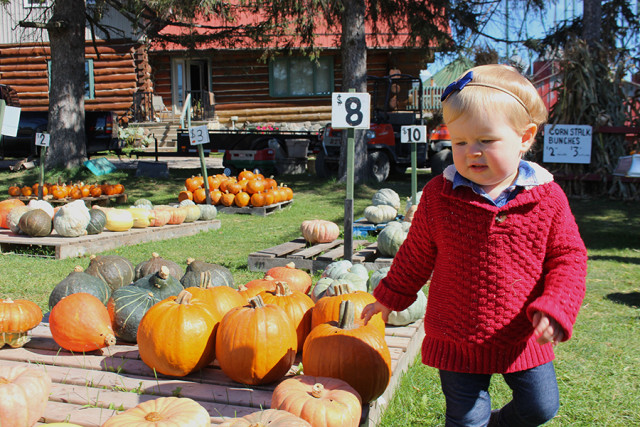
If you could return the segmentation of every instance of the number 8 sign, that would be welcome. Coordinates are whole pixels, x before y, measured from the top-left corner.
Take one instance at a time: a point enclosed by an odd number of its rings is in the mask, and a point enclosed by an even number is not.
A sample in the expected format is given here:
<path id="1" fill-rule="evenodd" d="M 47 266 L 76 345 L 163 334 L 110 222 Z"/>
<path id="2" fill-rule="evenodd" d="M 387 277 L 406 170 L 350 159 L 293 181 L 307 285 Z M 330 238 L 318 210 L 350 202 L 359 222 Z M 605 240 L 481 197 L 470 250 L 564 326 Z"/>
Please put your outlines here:
<path id="1" fill-rule="evenodd" d="M 334 92 L 332 95 L 332 115 L 331 124 L 334 129 L 346 129 L 350 128 L 357 129 L 370 129 L 370 95 L 367 93 L 345 92 Z"/>

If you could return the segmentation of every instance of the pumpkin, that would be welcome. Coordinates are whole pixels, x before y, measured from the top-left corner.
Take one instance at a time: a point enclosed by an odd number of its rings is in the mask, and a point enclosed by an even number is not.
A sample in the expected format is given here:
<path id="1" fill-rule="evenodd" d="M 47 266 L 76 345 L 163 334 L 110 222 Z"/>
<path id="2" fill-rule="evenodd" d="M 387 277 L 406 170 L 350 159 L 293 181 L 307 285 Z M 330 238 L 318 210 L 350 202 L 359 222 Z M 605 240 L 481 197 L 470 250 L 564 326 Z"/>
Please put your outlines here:
<path id="1" fill-rule="evenodd" d="M 186 205 L 178 208 L 178 209 L 182 209 L 186 211 L 186 213 L 184 221 L 186 223 L 190 223 L 195 221 L 199 219 L 200 217 L 201 211 L 199 206 L 195 205 Z"/>
<path id="2" fill-rule="evenodd" d="M 27 300 L 14 300 L 9 298 L 5 299 L 0 299 L 0 349 L 6 344 L 14 348 L 21 347 L 29 341 L 28 331 L 36 327 L 41 321 L 43 317 L 42 312 L 38 305 L 31 301 Z"/>
<path id="3" fill-rule="evenodd" d="M 233 205 L 235 198 L 235 194 L 231 193 L 227 190 L 221 195 L 220 202 L 221 204 L 227 207 L 229 207 Z"/>
<path id="4" fill-rule="evenodd" d="M 165 210 L 170 213 L 170 217 L 167 224 L 177 225 L 175 224 L 182 224 L 186 218 L 187 212 L 186 210 L 175 207 L 169 206 L 160 205 L 156 206 L 154 210 Z"/>
<path id="5" fill-rule="evenodd" d="M 369 280 L 369 273 L 367 269 L 364 265 L 360 264 L 353 264 L 347 260 L 342 260 L 338 261 L 335 261 L 326 266 L 320 277 L 328 277 L 332 278 L 337 279 L 343 276 L 348 273 L 355 274 L 365 280 Z"/>
<path id="6" fill-rule="evenodd" d="M 378 250 L 383 256 L 394 257 L 402 243 L 403 243 L 407 236 L 411 223 L 407 222 L 392 221 L 388 223 L 380 233 L 377 238 Z"/>
<path id="7" fill-rule="evenodd" d="M 52 227 L 52 221 L 50 216 L 46 212 L 41 209 L 33 209 L 24 213 L 20 218 L 18 226 L 25 234 L 34 237 L 42 237 L 47 236 L 51 233 Z"/>
<path id="8" fill-rule="evenodd" d="M 184 274 L 183 268 L 175 262 L 163 258 L 157 253 L 153 251 L 151 258 L 148 260 L 138 263 L 135 268 L 135 280 L 139 279 L 150 274 L 160 271 L 161 267 L 164 266 L 168 267 L 170 275 L 177 279 L 181 278 Z"/>
<path id="9" fill-rule="evenodd" d="M 210 364 L 215 358 L 215 341 L 216 329 L 222 317 L 210 309 L 207 302 L 193 297 L 189 291 L 183 289 L 177 297 L 170 297 L 156 304 L 148 310 L 140 322 L 137 333 L 137 340 L 140 356 L 145 364 L 156 371 L 165 375 L 178 376 L 185 376 Z"/>
<path id="10" fill-rule="evenodd" d="M 87 225 L 86 230 L 87 234 L 92 235 L 102 233 L 106 225 L 107 216 L 105 212 L 99 209 L 93 208 L 89 210 L 90 219 Z"/>
<path id="11" fill-rule="evenodd" d="M 291 320 L 282 308 L 275 305 L 265 305 L 259 295 L 250 300 L 250 305 L 235 308 L 231 310 L 222 318 L 216 336 L 216 357 L 223 372 L 234 381 L 250 385 L 266 384 L 280 379 L 288 372 L 294 362 L 297 346 L 297 337 L 295 328 Z"/>
<path id="12" fill-rule="evenodd" d="M 85 292 L 95 296 L 106 306 L 112 289 L 101 279 L 92 275 L 85 273 L 81 266 L 76 266 L 72 272 L 56 285 L 50 294 L 48 303 L 51 310 L 62 298 L 77 292 Z"/>
<path id="13" fill-rule="evenodd" d="M 240 295 L 239 292 L 232 288 L 225 286 L 210 286 L 202 285 L 200 286 L 188 287 L 184 288 L 191 293 L 193 297 L 204 301 L 208 304 L 210 310 L 219 315 L 220 319 L 229 311 L 233 308 L 247 304 L 247 300 Z M 204 272 L 201 274 L 206 274 L 210 272 Z"/>
<path id="14" fill-rule="evenodd" d="M 153 214 L 153 211 L 147 208 L 143 207 L 134 207 L 126 209 L 131 213 L 133 220 L 133 228 L 145 228 L 150 226 Z"/>
<path id="15" fill-rule="evenodd" d="M 72 294 L 60 300 L 52 309 L 49 316 L 49 323 L 52 336 L 54 340 L 60 347 L 73 352 L 87 352 L 114 345 L 116 341 L 107 309 L 98 298 L 88 293 L 81 292 Z"/>
<path id="16" fill-rule="evenodd" d="M 184 191 L 180 191 L 178 195 L 178 201 L 181 202 L 185 200 L 189 200 L 192 201 L 193 199 L 193 192 L 188 190 L 182 190 Z"/>
<path id="17" fill-rule="evenodd" d="M 424 316 L 426 310 L 427 300 L 426 296 L 423 291 L 418 292 L 416 300 L 407 308 L 401 311 L 390 311 L 386 324 L 398 326 L 404 326 L 414 322 L 420 319 Z M 389 267 L 384 267 L 375 271 L 372 275 L 369 282 L 371 291 L 375 289 L 382 278 L 384 278 L 390 269 Z"/>
<path id="18" fill-rule="evenodd" d="M 15 198 L 12 198 L 0 201 L 0 228 L 9 229 L 6 218 L 8 214 L 14 207 L 21 206 L 25 206 L 25 203 L 19 199 Z"/>
<path id="19" fill-rule="evenodd" d="M 340 306 L 340 314 L 338 322 L 329 322 L 321 324 L 312 329 L 306 340 L 303 350 L 302 359 L 305 375 L 328 377 L 336 378 L 344 380 L 356 390 L 362 399 L 363 403 L 371 402 L 380 396 L 388 386 L 391 375 L 391 355 L 384 336 L 376 328 L 374 324 L 370 322 L 365 325 L 355 314 L 353 301 L 343 301 Z"/>
<path id="20" fill-rule="evenodd" d="M 325 296 L 325 295 L 333 293 L 333 288 L 340 285 L 348 285 L 351 290 L 356 290 L 364 292 L 368 292 L 367 283 L 368 281 L 361 276 L 354 273 L 346 273 L 342 274 L 335 279 L 331 277 L 323 277 L 317 281 L 311 292 L 311 298 L 316 302 Z"/>
<path id="21" fill-rule="evenodd" d="M 130 230 L 133 226 L 134 222 L 132 214 L 128 210 L 124 209 L 106 209 L 106 221 L 105 228 L 110 231 L 119 232 L 126 231 Z"/>
<path id="22" fill-rule="evenodd" d="M 76 200 L 62 206 L 55 214 L 53 218 L 53 226 L 55 230 L 59 235 L 67 237 L 77 237 L 88 234 L 86 229 L 91 219 L 89 211 L 85 204 L 82 200 Z"/>
<path id="23" fill-rule="evenodd" d="M 137 207 L 145 207 L 149 209 L 153 209 L 153 205 L 151 201 L 147 199 L 141 198 L 142 199 L 138 199 L 134 202 L 134 206 Z"/>
<path id="24" fill-rule="evenodd" d="M 303 236 L 306 241 L 312 244 L 321 243 L 326 243 L 334 241 L 339 235 L 339 230 L 338 225 L 330 221 L 316 219 L 314 220 L 306 220 L 302 222 L 300 229 Z"/>
<path id="25" fill-rule="evenodd" d="M 247 301 L 265 291 L 270 291 L 275 290 L 275 284 L 276 282 L 274 278 L 266 274 L 262 279 L 255 279 L 250 281 L 245 284 L 241 285 L 238 289 L 239 294 Z"/>
<path id="26" fill-rule="evenodd" d="M 335 427 L 358 427 L 360 423 L 362 408 L 361 398 L 355 389 L 341 379 L 301 375 L 286 379 L 276 386 L 273 392 L 271 402 L 271 408 L 287 411 L 304 419 L 314 426 Z"/>
<path id="27" fill-rule="evenodd" d="M 417 209 L 418 205 L 412 205 L 406 212 L 403 219 L 404 222 L 412 222 L 414 216 Z"/>
<path id="28" fill-rule="evenodd" d="M 217 215 L 217 209 L 214 205 L 210 205 L 204 204 L 200 206 L 199 207 L 200 211 L 200 215 L 199 220 L 207 221 L 215 219 Z"/>
<path id="29" fill-rule="evenodd" d="M 137 343 L 137 331 L 141 320 L 148 310 L 154 305 L 160 302 L 160 298 L 156 297 L 153 293 L 146 289 L 134 286 L 125 286 L 115 290 L 108 302 L 107 307 L 113 330 L 116 336 L 120 339 L 127 342 L 133 343 Z"/>
<path id="30" fill-rule="evenodd" d="M 54 207 L 48 202 L 44 200 L 39 200 L 34 199 L 30 200 L 27 206 L 31 209 L 40 209 L 44 210 L 53 220 L 54 214 Z"/>
<path id="31" fill-rule="evenodd" d="M 329 288 L 324 297 L 318 300 L 312 312 L 311 327 L 312 329 L 320 324 L 332 321 L 338 321 L 340 314 L 340 306 L 343 301 L 348 300 L 352 302 L 355 315 L 359 319 L 365 306 L 376 301 L 375 297 L 367 292 L 361 291 L 353 291 L 349 285 L 340 285 Z M 380 333 L 384 336 L 385 332 L 385 323 L 380 313 L 378 313 L 369 320 L 369 323 L 375 326 Z"/>
<path id="32" fill-rule="evenodd" d="M 400 199 L 398 194 L 392 189 L 384 188 L 377 191 L 372 198 L 372 205 L 387 205 L 392 206 L 397 212 L 400 208 Z"/>
<path id="33" fill-rule="evenodd" d="M 135 276 L 133 264 L 127 258 L 117 255 L 96 255 L 92 254 L 90 257 L 90 262 L 85 272 L 103 280 L 113 291 L 121 287 L 132 283 Z"/>
<path id="34" fill-rule="evenodd" d="M 209 263 L 191 258 L 186 259 L 187 267 L 185 273 L 180 280 L 184 287 L 195 286 L 199 286 L 203 284 L 203 280 L 207 280 L 206 285 L 217 286 L 225 286 L 234 287 L 234 280 L 231 271 L 227 268 L 221 265 Z M 209 272 L 209 276 L 201 276 L 202 272 Z"/>
<path id="35" fill-rule="evenodd" d="M 275 426 L 292 427 L 311 427 L 311 424 L 305 420 L 287 411 L 276 409 L 265 409 L 267 410 L 257 411 L 242 417 L 228 419 L 222 423 L 217 425 L 217 427 L 242 427 Z"/>
<path id="36" fill-rule="evenodd" d="M 266 275 L 270 276 L 277 280 L 286 282 L 292 290 L 296 290 L 308 294 L 311 288 L 312 283 L 312 279 L 310 275 L 304 271 L 295 267 L 295 263 L 291 262 L 283 266 L 273 267 L 266 272 Z"/>
<path id="37" fill-rule="evenodd" d="M 250 196 L 247 192 L 241 191 L 235 195 L 234 202 L 234 204 L 238 207 L 245 207 L 249 205 L 250 200 Z"/>
<path id="38" fill-rule="evenodd" d="M 33 426 L 44 414 L 52 384 L 50 376 L 42 369 L 25 366 L 0 366 L 0 426 Z"/>
<path id="39" fill-rule="evenodd" d="M 275 285 L 276 287 L 275 291 L 265 291 L 259 294 L 265 304 L 273 304 L 282 307 L 292 321 L 297 333 L 298 346 L 297 351 L 301 353 L 304 342 L 311 328 L 311 315 L 314 304 L 313 300 L 307 295 L 298 291 L 292 291 L 285 282 L 276 281 Z"/>
<path id="40" fill-rule="evenodd" d="M 154 426 L 206 427 L 211 427 L 211 418 L 207 410 L 197 402 L 189 398 L 181 397 L 163 397 L 152 400 L 145 401 L 132 408 L 127 410 L 108 419 L 101 427 L 120 427 L 141 426 L 145 425 Z"/>
<path id="41" fill-rule="evenodd" d="M 12 208 L 7 215 L 6 220 L 8 228 L 15 234 L 23 234 L 19 227 L 19 221 L 24 213 L 31 209 L 27 206 L 17 206 Z"/>
<path id="42" fill-rule="evenodd" d="M 154 227 L 159 227 L 163 226 L 167 224 L 171 218 L 171 212 L 167 210 L 157 209 L 153 209 L 150 211 L 151 215 L 150 222 L 149 226 Z"/>
<path id="43" fill-rule="evenodd" d="M 387 205 L 373 205 L 365 208 L 364 211 L 364 215 L 367 220 L 368 221 L 375 224 L 384 223 L 391 221 L 395 219 L 397 215 L 397 211 L 394 207 Z"/>
<path id="44" fill-rule="evenodd" d="M 170 273 L 169 267 L 163 264 L 157 272 L 144 276 L 132 283 L 132 286 L 143 288 L 153 293 L 158 299 L 162 300 L 171 296 L 177 296 L 184 288 L 180 282 L 173 276 Z"/>

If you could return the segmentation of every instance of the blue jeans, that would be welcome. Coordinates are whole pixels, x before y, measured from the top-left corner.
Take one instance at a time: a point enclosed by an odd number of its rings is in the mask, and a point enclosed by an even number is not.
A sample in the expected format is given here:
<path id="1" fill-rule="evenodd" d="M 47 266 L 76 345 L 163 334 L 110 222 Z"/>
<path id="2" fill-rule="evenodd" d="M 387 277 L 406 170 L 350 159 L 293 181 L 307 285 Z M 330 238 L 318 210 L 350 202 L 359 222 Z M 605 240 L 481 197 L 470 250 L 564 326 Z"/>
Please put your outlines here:
<path id="1" fill-rule="evenodd" d="M 463 426 L 467 427 L 494 426 L 501 426 L 524 427 L 541 425 L 553 418 L 559 409 L 559 393 L 553 363 L 549 363 L 527 370 L 502 375 L 512 391 L 513 400 L 499 410 L 492 413 L 490 396 L 488 390 L 492 375 L 460 373 L 440 370 L 441 385 L 446 401 L 446 426 Z"/>

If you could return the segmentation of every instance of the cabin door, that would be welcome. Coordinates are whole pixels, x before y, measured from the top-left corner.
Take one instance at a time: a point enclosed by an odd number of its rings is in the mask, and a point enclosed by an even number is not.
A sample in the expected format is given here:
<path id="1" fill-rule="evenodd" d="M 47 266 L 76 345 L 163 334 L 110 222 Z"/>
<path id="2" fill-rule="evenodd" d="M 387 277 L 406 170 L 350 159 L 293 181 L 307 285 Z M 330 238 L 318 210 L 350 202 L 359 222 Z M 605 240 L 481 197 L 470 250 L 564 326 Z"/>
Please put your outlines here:
<path id="1" fill-rule="evenodd" d="M 208 100 L 210 81 L 209 65 L 207 60 L 185 59 L 175 59 L 173 65 L 172 82 L 173 102 L 175 110 L 182 112 L 187 96 L 191 93 L 191 104 L 193 108 L 204 108 Z"/>

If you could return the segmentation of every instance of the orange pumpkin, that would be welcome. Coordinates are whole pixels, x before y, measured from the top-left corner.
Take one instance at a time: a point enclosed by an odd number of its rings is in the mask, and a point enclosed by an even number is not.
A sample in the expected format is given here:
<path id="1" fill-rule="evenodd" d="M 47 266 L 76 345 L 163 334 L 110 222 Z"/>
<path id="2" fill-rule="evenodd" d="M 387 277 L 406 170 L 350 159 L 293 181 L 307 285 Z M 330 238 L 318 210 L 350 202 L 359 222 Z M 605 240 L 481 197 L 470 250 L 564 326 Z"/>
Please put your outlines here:
<path id="1" fill-rule="evenodd" d="M 295 328 L 291 320 L 282 308 L 274 305 L 265 305 L 258 295 L 250 300 L 250 305 L 234 308 L 225 315 L 219 325 L 216 338 L 216 357 L 223 372 L 234 381 L 249 385 L 266 384 L 280 379 L 288 372 L 295 359 L 297 344 L 297 338 Z"/>
<path id="2" fill-rule="evenodd" d="M 51 379 L 45 370 L 37 367 L 17 366 L 0 366 L 0 426 L 33 426 L 44 414 L 52 384 Z"/>
<path id="3" fill-rule="evenodd" d="M 221 181 L 218 177 L 214 175 L 215 176 L 208 176 L 207 181 L 208 181 L 209 189 L 210 191 L 219 188 Z"/>
<path id="4" fill-rule="evenodd" d="M 240 191 L 240 192 L 236 194 L 234 200 L 234 204 L 239 207 L 247 207 L 250 201 L 250 197 L 249 194 L 243 191 Z"/>
<path id="5" fill-rule="evenodd" d="M 286 265 L 274 267 L 268 270 L 266 274 L 277 280 L 286 282 L 292 290 L 296 290 L 308 294 L 312 285 L 312 279 L 310 275 L 304 271 L 296 268 L 295 263 L 291 262 Z"/>
<path id="6" fill-rule="evenodd" d="M 258 193 L 262 191 L 264 191 L 264 180 L 255 178 L 248 180 L 246 190 L 249 194 L 253 194 Z"/>
<path id="7" fill-rule="evenodd" d="M 252 194 L 250 199 L 250 203 L 252 206 L 259 207 L 265 206 L 265 202 L 266 202 L 264 193 L 260 192 L 259 192 Z"/>
<path id="8" fill-rule="evenodd" d="M 247 300 L 234 289 L 227 286 L 212 286 L 202 285 L 204 286 L 192 287 L 187 287 L 186 290 L 192 293 L 193 297 L 206 302 L 210 310 L 216 314 L 221 318 L 229 311 L 235 307 L 239 307 L 246 304 Z"/>
<path id="9" fill-rule="evenodd" d="M 303 419 L 287 411 L 276 409 L 267 409 L 265 410 L 257 411 L 241 417 L 228 419 L 222 423 L 217 425 L 216 427 L 255 427 L 270 426 L 275 427 L 279 426 L 286 427 L 312 427 L 309 423 Z"/>
<path id="10" fill-rule="evenodd" d="M 203 185 L 204 180 L 200 177 L 192 176 L 191 178 L 187 178 L 185 181 L 185 186 L 187 190 L 192 192 L 199 188 Z"/>
<path id="11" fill-rule="evenodd" d="M 333 427 L 359 427 L 362 410 L 361 396 L 349 384 L 342 380 L 334 378 L 301 375 L 286 379 L 276 386 L 273 392 L 271 402 L 271 408 L 287 411 L 304 419 L 314 426 Z"/>
<path id="12" fill-rule="evenodd" d="M 303 236 L 306 241 L 312 244 L 321 243 L 328 243 L 333 241 L 338 238 L 340 231 L 338 225 L 333 222 L 319 219 L 314 219 L 312 220 L 306 220 L 301 223 L 300 229 Z"/>
<path id="13" fill-rule="evenodd" d="M 345 381 L 355 389 L 361 397 L 364 404 L 370 402 L 381 396 L 387 387 L 391 376 L 391 355 L 384 337 L 371 322 L 365 324 L 354 315 L 353 302 L 349 301 L 343 301 L 340 308 L 340 317 L 338 322 L 323 323 L 312 329 L 306 340 L 303 350 L 302 359 L 305 375 L 339 378 Z"/>
<path id="14" fill-rule="evenodd" d="M 81 292 L 69 295 L 59 301 L 50 312 L 49 321 L 52 337 L 59 346 L 67 350 L 77 352 L 87 352 L 114 345 L 116 341 L 107 309 L 103 303 L 96 297 L 87 293 Z"/>
<path id="15" fill-rule="evenodd" d="M 9 187 L 8 191 L 9 195 L 13 197 L 20 196 L 21 194 L 21 190 L 19 186 L 17 185 L 13 185 Z"/>
<path id="16" fill-rule="evenodd" d="M 197 427 L 209 427 L 211 424 L 211 417 L 207 410 L 197 402 L 189 398 L 181 397 L 162 397 L 157 399 L 145 401 L 139 404 L 135 407 L 127 410 L 108 419 L 101 427 L 120 427 L 141 426 L 145 425 L 154 426 L 167 425 Z"/>
<path id="17" fill-rule="evenodd" d="M 271 205 L 275 203 L 275 199 L 274 194 L 272 190 L 268 190 L 264 193 L 265 201 L 265 206 L 267 206 Z"/>
<path id="18" fill-rule="evenodd" d="M 14 198 L 12 199 L 7 199 L 0 202 L 0 228 L 8 229 L 9 227 L 7 221 L 7 216 L 11 209 L 18 206 L 25 206 L 25 203 L 19 199 Z"/>
<path id="19" fill-rule="evenodd" d="M 151 215 L 150 222 L 149 226 L 154 227 L 158 227 L 163 226 L 167 224 L 171 218 L 171 212 L 167 210 L 158 209 L 160 210 L 154 209 L 150 211 Z"/>
<path id="20" fill-rule="evenodd" d="M 276 287 L 275 285 L 276 283 L 275 279 L 270 276 L 266 275 L 260 279 L 254 279 L 239 287 L 238 290 L 241 296 L 247 301 L 265 291 L 275 291 Z"/>
<path id="21" fill-rule="evenodd" d="M 251 171 L 245 169 L 239 173 L 238 176 L 238 180 L 244 180 L 242 179 L 250 180 L 254 178 L 255 176 L 255 174 Z"/>
<path id="22" fill-rule="evenodd" d="M 236 196 L 228 191 L 225 191 L 222 195 L 220 200 L 221 204 L 227 207 L 229 207 L 233 205 Z"/>
<path id="23" fill-rule="evenodd" d="M 90 195 L 93 197 L 100 197 L 102 194 L 102 189 L 100 186 L 94 185 L 90 190 Z"/>
<path id="24" fill-rule="evenodd" d="M 178 201 L 181 202 L 184 200 L 193 200 L 193 194 L 191 191 L 187 190 L 182 190 L 184 191 L 180 191 L 178 195 Z"/>
<path id="25" fill-rule="evenodd" d="M 26 197 L 31 196 L 33 192 L 32 188 L 29 186 L 26 185 L 21 188 L 21 194 Z"/>
<path id="26" fill-rule="evenodd" d="M 27 300 L 13 300 L 8 298 L 6 299 L 0 299 L 0 348 L 7 344 L 14 348 L 21 347 L 30 340 L 28 332 L 39 324 L 43 317 L 42 312 L 38 305 L 31 301 Z"/>
<path id="27" fill-rule="evenodd" d="M 211 201 L 213 205 L 218 205 L 220 202 L 223 194 L 219 189 L 215 189 L 211 191 L 210 192 Z"/>
<path id="28" fill-rule="evenodd" d="M 193 201 L 198 204 L 202 204 L 206 202 L 206 190 L 203 188 L 197 188 L 193 193 Z"/>

